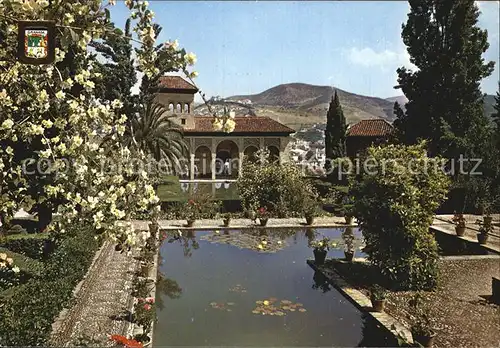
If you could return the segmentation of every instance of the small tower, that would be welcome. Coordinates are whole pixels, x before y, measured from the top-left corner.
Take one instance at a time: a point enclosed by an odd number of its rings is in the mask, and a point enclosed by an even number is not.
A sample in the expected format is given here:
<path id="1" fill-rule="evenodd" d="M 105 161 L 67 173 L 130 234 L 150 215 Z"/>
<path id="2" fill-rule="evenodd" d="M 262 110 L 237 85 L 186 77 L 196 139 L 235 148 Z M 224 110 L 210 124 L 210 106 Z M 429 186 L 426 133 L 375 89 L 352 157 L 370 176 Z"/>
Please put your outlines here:
<path id="1" fill-rule="evenodd" d="M 184 128 L 194 128 L 194 120 L 191 114 L 194 102 L 194 94 L 198 92 L 198 89 L 193 85 L 179 76 L 162 76 L 159 80 L 159 84 L 155 100 L 160 103 L 163 104 L 168 111 L 168 113 L 177 116 L 173 119 Z"/>

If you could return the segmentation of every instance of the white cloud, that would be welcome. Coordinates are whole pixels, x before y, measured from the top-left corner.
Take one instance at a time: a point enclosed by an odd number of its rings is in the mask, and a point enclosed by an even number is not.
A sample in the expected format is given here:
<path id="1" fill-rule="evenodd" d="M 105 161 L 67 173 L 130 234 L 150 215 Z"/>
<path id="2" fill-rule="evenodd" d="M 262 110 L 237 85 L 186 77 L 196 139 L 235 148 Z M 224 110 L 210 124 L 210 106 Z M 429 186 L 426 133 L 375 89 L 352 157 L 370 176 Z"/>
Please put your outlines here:
<path id="1" fill-rule="evenodd" d="M 395 70 L 397 67 L 404 66 L 411 68 L 416 68 L 410 62 L 408 53 L 404 48 L 396 51 L 386 49 L 378 52 L 369 47 L 362 48 L 352 47 L 352 48 L 343 50 L 343 53 L 352 64 L 359 65 L 365 67 L 377 67 L 386 70 Z"/>

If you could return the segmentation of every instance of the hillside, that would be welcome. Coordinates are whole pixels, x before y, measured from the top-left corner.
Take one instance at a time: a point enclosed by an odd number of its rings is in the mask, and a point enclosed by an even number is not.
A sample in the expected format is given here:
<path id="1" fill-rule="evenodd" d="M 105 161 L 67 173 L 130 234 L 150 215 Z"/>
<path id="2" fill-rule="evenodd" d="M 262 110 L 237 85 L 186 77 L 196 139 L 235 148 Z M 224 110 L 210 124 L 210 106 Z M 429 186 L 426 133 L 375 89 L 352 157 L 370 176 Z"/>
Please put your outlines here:
<path id="1" fill-rule="evenodd" d="M 276 86 L 258 94 L 233 96 L 226 99 L 235 101 L 250 100 L 253 108 L 257 114 L 264 114 L 277 119 L 279 118 L 281 122 L 289 123 L 293 126 L 299 124 L 324 123 L 326 119 L 326 112 L 334 92 L 333 88 L 329 86 L 318 86 L 301 83 L 291 83 Z M 394 104 L 384 99 L 359 95 L 339 89 L 337 89 L 344 111 L 348 123 L 353 123 L 362 119 L 373 118 L 382 118 L 392 121 L 393 117 L 392 109 Z"/>
<path id="2" fill-rule="evenodd" d="M 209 101 L 214 105 L 214 109 L 222 110 L 223 105 L 227 105 L 238 114 L 243 115 L 247 114 L 252 115 L 268 116 L 297 130 L 315 124 L 324 124 L 326 120 L 326 115 L 329 104 L 335 89 L 329 86 L 319 86 L 302 83 L 290 83 L 276 86 L 254 95 L 238 95 Z M 385 99 L 354 94 L 337 88 L 340 100 L 348 123 L 355 123 L 362 119 L 383 118 L 390 122 L 394 120 L 393 107 L 395 101 L 399 102 L 403 108 L 407 98 L 403 96 L 397 96 Z M 485 114 L 489 115 L 493 110 L 494 97 L 488 94 L 485 98 Z M 195 107 L 194 114 L 206 115 L 208 111 L 205 105 L 201 104 Z"/>

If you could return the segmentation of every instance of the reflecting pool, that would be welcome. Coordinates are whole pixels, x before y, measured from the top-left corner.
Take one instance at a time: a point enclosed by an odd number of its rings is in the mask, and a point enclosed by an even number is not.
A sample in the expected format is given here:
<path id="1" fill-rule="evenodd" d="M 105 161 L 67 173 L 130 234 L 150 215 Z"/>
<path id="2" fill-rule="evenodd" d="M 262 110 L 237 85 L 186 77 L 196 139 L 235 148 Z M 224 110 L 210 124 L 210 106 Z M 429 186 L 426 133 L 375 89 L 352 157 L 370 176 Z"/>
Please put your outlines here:
<path id="1" fill-rule="evenodd" d="M 166 240 L 161 249 L 162 263 L 159 268 L 166 286 L 158 287 L 157 300 L 161 304 L 157 311 L 158 319 L 154 333 L 154 343 L 155 347 L 176 346 L 356 346 L 363 340 L 363 318 L 360 312 L 307 265 L 305 260 L 314 256 L 307 244 L 316 237 L 326 236 L 340 241 L 343 229 L 257 229 L 251 230 L 196 231 L 177 239 Z M 343 246 L 329 251 L 329 257 L 344 257 Z M 353 229 L 354 234 L 359 240 L 362 236 L 357 229 Z M 355 255 L 363 256 L 358 248 Z"/>

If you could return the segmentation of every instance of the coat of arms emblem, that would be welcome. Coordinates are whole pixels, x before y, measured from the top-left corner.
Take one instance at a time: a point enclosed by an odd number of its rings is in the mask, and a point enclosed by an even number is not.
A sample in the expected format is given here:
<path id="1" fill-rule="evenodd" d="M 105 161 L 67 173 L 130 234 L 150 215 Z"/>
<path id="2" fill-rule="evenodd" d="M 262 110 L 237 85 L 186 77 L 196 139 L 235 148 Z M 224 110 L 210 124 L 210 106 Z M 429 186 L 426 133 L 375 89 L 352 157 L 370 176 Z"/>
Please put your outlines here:
<path id="1" fill-rule="evenodd" d="M 25 57 L 40 59 L 48 57 L 48 30 L 39 30 L 27 29 L 25 33 Z"/>
<path id="2" fill-rule="evenodd" d="M 53 62 L 55 58 L 55 21 L 18 21 L 18 57 L 21 62 L 29 64 L 49 64 Z"/>

